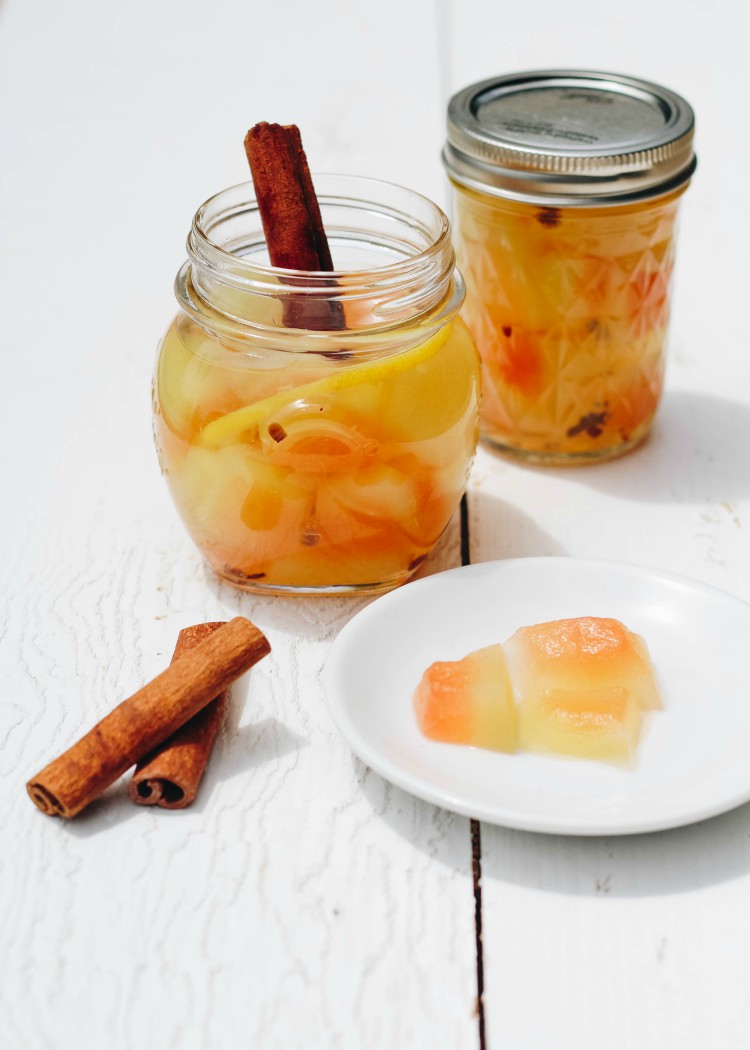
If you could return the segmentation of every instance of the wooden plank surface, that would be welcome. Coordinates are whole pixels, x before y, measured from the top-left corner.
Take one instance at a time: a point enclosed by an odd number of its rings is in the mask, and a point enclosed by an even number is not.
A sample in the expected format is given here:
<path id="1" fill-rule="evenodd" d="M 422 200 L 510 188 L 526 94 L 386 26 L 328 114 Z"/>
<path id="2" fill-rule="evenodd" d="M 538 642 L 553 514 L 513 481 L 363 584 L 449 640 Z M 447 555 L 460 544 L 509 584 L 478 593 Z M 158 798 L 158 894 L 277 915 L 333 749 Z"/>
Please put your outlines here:
<path id="1" fill-rule="evenodd" d="M 336 733 L 325 709 L 319 677 L 331 640 L 362 602 L 269 600 L 238 595 L 207 575 L 168 501 L 151 445 L 148 388 L 156 342 L 175 308 L 170 287 L 193 210 L 210 193 L 246 178 L 241 134 L 259 118 L 300 123 L 313 169 L 372 174 L 447 200 L 439 161 L 445 99 L 454 89 L 497 72 L 556 65 L 608 68 L 658 79 L 687 94 L 697 110 L 700 168 L 683 209 L 668 390 L 654 437 L 639 453 L 609 466 L 572 472 L 523 469 L 480 450 L 468 500 L 472 560 L 551 554 L 619 559 L 678 571 L 749 599 L 750 363 L 743 313 L 750 259 L 739 177 L 750 161 L 742 103 L 745 48 L 738 3 L 605 6 L 586 0 L 512 8 L 485 0 L 259 5 L 181 0 L 108 5 L 86 0 L 43 6 L 7 0 L 0 7 L 0 227 L 6 375 L 0 658 L 0 1046 L 23 1049 L 154 1046 L 161 1049 L 477 1047 L 471 822 L 408 797 L 360 765 Z M 750 958 L 750 811 L 745 808 L 702 825 L 662 835 L 582 842 L 481 826 L 486 1035 L 489 1049 L 737 1050 L 746 1047 L 750 1020 L 743 980 Z M 269 634 L 274 653 L 235 688 L 230 716 L 196 807 L 184 813 L 145 812 L 128 804 L 121 785 L 70 826 L 35 813 L 22 790 L 27 776 L 166 663 L 180 626 L 241 611 Z M 461 562 L 457 521 L 428 570 Z"/>

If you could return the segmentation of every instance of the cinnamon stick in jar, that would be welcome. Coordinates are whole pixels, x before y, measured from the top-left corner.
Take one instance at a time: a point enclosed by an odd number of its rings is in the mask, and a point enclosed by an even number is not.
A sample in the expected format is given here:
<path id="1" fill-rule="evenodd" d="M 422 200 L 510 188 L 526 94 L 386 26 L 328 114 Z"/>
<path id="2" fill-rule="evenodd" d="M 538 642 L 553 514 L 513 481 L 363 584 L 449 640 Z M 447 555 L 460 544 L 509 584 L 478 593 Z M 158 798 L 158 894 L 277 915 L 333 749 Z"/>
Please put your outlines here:
<path id="1" fill-rule="evenodd" d="M 331 271 L 333 267 L 331 255 L 299 130 L 296 125 L 282 125 L 262 122 L 253 126 L 245 135 L 245 150 L 250 167 L 271 263 L 275 267 L 312 271 Z"/>
<path id="2" fill-rule="evenodd" d="M 271 650 L 267 638 L 248 619 L 237 617 L 220 627 L 174 662 L 156 678 L 119 705 L 80 740 L 28 782 L 27 790 L 34 803 L 43 813 L 71 818 L 80 812 L 140 758 L 173 733 L 227 688 L 231 683 Z"/>
<path id="3" fill-rule="evenodd" d="M 320 209 L 298 127 L 261 122 L 255 125 L 247 132 L 244 142 L 271 264 L 276 267 L 311 272 L 333 271 L 333 263 Z M 346 327 L 342 303 L 327 297 L 318 298 L 302 293 L 298 295 L 290 294 L 284 301 L 284 324 L 289 327 L 317 330 L 340 330 Z"/>
<path id="4" fill-rule="evenodd" d="M 226 689 L 152 751 L 139 760 L 129 786 L 131 800 L 141 805 L 155 805 L 169 809 L 187 808 L 195 798 L 224 715 L 228 694 Z M 172 660 L 177 660 L 222 626 L 223 622 L 210 622 L 193 625 L 180 631 Z"/>

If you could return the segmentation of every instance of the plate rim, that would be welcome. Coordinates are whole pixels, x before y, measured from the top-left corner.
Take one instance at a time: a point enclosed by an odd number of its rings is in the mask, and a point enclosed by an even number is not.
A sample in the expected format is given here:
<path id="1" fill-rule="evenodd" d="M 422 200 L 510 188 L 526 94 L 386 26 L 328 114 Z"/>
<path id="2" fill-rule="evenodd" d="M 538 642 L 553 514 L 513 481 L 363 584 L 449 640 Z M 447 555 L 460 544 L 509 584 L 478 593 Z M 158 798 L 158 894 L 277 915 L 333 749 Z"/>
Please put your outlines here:
<path id="1" fill-rule="evenodd" d="M 643 576 L 670 584 L 680 584 L 709 597 L 740 606 L 746 616 L 750 616 L 750 602 L 722 589 L 685 575 L 646 565 L 605 559 L 558 556 L 530 556 L 517 558 L 497 559 L 453 567 L 412 582 L 378 597 L 356 613 L 344 626 L 333 642 L 323 669 L 323 684 L 328 710 L 336 728 L 355 755 L 381 777 L 417 798 L 463 816 L 500 827 L 542 834 L 587 837 L 607 837 L 655 833 L 693 824 L 733 810 L 750 800 L 750 774 L 746 787 L 729 798 L 698 808 L 692 807 L 689 814 L 659 815 L 650 820 L 641 817 L 622 820 L 614 824 L 595 820 L 583 825 L 580 817 L 555 819 L 553 827 L 544 817 L 537 819 L 528 813 L 507 809 L 499 817 L 493 806 L 469 805 L 449 792 L 440 792 L 382 757 L 380 750 L 370 745 L 347 716 L 345 707 L 334 700 L 333 678 L 353 625 L 375 606 L 388 606 L 406 591 L 434 586 L 434 581 L 458 574 L 467 575 L 498 571 L 532 563 L 551 566 L 607 568 L 630 575 Z"/>

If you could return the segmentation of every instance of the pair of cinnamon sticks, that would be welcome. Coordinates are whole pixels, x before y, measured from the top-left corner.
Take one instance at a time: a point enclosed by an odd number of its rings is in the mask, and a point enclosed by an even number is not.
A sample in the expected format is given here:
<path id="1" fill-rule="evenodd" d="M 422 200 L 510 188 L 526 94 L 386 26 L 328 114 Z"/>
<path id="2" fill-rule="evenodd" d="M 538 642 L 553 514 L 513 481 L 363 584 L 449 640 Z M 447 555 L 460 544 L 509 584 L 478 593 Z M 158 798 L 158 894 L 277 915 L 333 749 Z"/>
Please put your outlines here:
<path id="1" fill-rule="evenodd" d="M 245 618 L 239 616 L 227 623 L 203 623 L 181 630 L 170 667 L 117 707 L 85 736 L 28 782 L 27 789 L 32 800 L 43 813 L 72 819 L 134 764 L 138 764 L 129 788 L 131 799 L 140 804 L 157 804 L 167 808 L 185 808 L 194 798 L 222 720 L 229 685 L 270 651 L 270 645 L 261 631 Z"/>

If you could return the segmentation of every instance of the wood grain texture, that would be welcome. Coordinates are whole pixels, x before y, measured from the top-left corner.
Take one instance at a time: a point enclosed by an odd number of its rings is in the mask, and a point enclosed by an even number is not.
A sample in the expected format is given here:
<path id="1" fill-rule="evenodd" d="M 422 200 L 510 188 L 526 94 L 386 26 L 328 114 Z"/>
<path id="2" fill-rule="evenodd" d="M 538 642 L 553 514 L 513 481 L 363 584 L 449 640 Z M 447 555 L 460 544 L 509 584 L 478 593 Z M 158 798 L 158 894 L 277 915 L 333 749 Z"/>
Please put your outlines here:
<path id="1" fill-rule="evenodd" d="M 2 141 L 0 285 L 5 293 L 4 344 L 14 359 L 6 398 L 0 578 L 0 1046 L 23 1050 L 123 1048 L 146 1042 L 161 1049 L 477 1047 L 470 822 L 407 797 L 355 761 L 327 718 L 319 677 L 331 640 L 360 603 L 255 599 L 237 594 L 207 575 L 168 504 L 150 441 L 148 382 L 156 341 L 175 309 L 170 290 L 190 217 L 201 199 L 246 177 L 240 136 L 257 119 L 299 122 L 314 169 L 373 174 L 446 200 L 439 160 L 445 98 L 455 88 L 501 71 L 565 64 L 634 72 L 682 88 L 697 108 L 700 167 L 683 209 L 668 393 L 650 444 L 619 463 L 576 472 L 524 470 L 481 451 L 474 470 L 469 504 L 474 559 L 541 554 L 585 555 L 658 565 L 750 597 L 749 356 L 743 311 L 750 260 L 736 180 L 750 160 L 738 108 L 743 99 L 744 39 L 710 8 L 668 2 L 603 8 L 591 0 L 513 8 L 483 0 L 317 6 L 290 0 L 283 12 L 289 59 L 282 79 L 264 40 L 278 29 L 279 12 L 222 0 L 104 5 L 87 0 L 45 6 L 43 33 L 36 6 L 7 0 L 0 11 L 0 84 Z M 604 1033 L 609 1050 L 745 1050 L 750 1022 L 743 980 L 750 958 L 748 807 L 695 828 L 627 840 L 570 841 L 482 826 L 485 1009 L 489 1050 L 599 1050 Z M 66 747 L 96 718 L 162 668 L 181 626 L 240 612 L 268 633 L 274 652 L 239 686 L 196 805 L 183 814 L 136 809 L 120 783 L 70 827 L 31 812 L 22 784 L 52 749 Z M 430 568 L 459 564 L 455 524 Z M 327 61 L 305 80 L 312 37 L 326 42 Z"/>
<path id="2" fill-rule="evenodd" d="M 3 750 L 4 845 L 0 870 L 0 927 L 3 931 L 0 1030 L 9 1046 L 94 1045 L 109 1032 L 123 1048 L 149 1035 L 162 1047 L 237 1046 L 350 1045 L 353 1031 L 365 1046 L 397 1045 L 400 1039 L 446 1038 L 452 1046 L 472 1045 L 474 977 L 471 873 L 468 822 L 405 796 L 355 761 L 329 721 L 320 687 L 321 668 L 333 636 L 361 602 L 252 599 L 208 579 L 173 520 L 165 524 L 174 547 L 168 561 L 157 552 L 130 560 L 128 587 L 112 588 L 107 573 L 128 554 L 113 538 L 118 524 L 100 517 L 100 540 L 68 545 L 65 571 L 45 573 L 49 584 L 24 587 L 28 617 L 16 622 L 4 645 L 4 666 L 22 656 L 13 679 L 24 709 Z M 64 747 L 87 722 L 165 658 L 179 623 L 230 617 L 241 610 L 263 625 L 274 651 L 233 689 L 233 704 L 196 804 L 184 813 L 156 813 L 131 806 L 123 780 L 65 829 L 33 812 L 23 794 L 23 778 L 53 737 Z M 56 549 L 32 553 L 42 573 L 58 558 Z M 38 640 L 61 634 L 57 655 L 43 651 Z M 441 552 L 450 565 L 456 550 L 455 533 Z M 133 654 L 132 663 L 115 657 L 123 648 Z M 152 602 L 150 617 L 139 615 Z"/>

